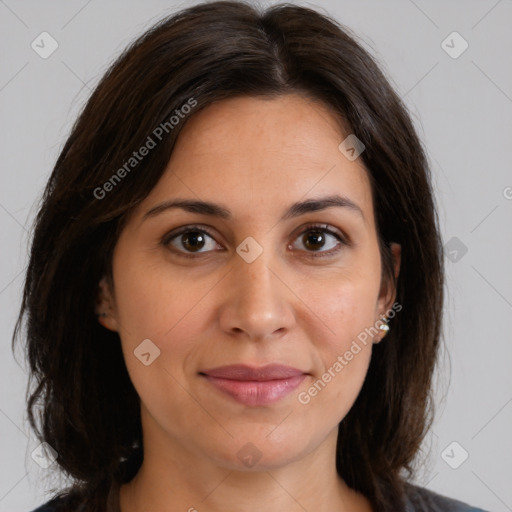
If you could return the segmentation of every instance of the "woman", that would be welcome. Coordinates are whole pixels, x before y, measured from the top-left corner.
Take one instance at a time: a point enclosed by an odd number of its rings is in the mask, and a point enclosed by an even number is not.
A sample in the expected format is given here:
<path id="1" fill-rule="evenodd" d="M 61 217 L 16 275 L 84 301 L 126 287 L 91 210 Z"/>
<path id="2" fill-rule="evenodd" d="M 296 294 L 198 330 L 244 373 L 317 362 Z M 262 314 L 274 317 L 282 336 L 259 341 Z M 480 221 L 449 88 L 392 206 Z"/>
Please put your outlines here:
<path id="1" fill-rule="evenodd" d="M 405 108 L 367 52 L 340 25 L 308 8 L 277 5 L 262 13 L 241 2 L 216 2 L 194 6 L 160 22 L 135 42 L 106 73 L 81 114 L 55 166 L 37 216 L 21 311 L 15 334 L 27 316 L 27 352 L 35 385 L 27 405 L 31 424 L 74 485 L 37 510 L 123 511 L 311 510 L 365 511 L 478 510 L 410 484 L 415 457 L 431 422 L 431 378 L 440 341 L 443 294 L 443 256 L 426 157 Z"/>

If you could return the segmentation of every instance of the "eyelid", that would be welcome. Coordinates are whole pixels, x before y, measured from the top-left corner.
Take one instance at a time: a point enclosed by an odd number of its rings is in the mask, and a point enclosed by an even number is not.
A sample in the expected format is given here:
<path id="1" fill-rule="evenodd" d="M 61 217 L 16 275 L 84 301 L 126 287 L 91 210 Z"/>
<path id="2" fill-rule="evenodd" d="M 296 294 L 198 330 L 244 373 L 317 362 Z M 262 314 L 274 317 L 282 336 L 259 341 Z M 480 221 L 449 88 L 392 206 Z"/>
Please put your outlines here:
<path id="1" fill-rule="evenodd" d="M 170 243 L 170 241 L 182 234 L 186 233 L 190 231 L 198 231 L 206 233 L 210 237 L 216 241 L 215 236 L 209 227 L 203 225 L 197 224 L 190 224 L 181 227 L 176 230 L 172 230 L 164 235 L 161 240 L 161 242 L 164 246 L 168 246 Z M 204 252 L 200 254 L 205 254 Z"/>
<path id="2" fill-rule="evenodd" d="M 174 248 L 170 249 L 170 242 L 177 237 L 185 233 L 195 231 L 204 232 L 218 244 L 219 244 L 209 227 L 201 224 L 189 224 L 173 230 L 164 235 L 161 240 L 162 245 L 180 256 L 187 258 L 197 258 L 217 251 L 209 251 L 193 253 L 178 250 Z M 309 231 L 319 230 L 336 238 L 341 245 L 349 246 L 353 245 L 351 239 L 342 231 L 335 227 L 325 223 L 319 223 L 309 222 L 297 228 L 292 235 L 294 241 L 301 235 Z M 307 254 L 306 258 L 311 257 L 315 258 L 322 257 L 328 258 L 334 256 L 341 250 L 338 245 L 338 249 L 331 249 L 327 251 L 301 251 Z M 289 244 L 288 247 L 293 244 Z"/>
<path id="3" fill-rule="evenodd" d="M 305 232 L 309 231 L 318 230 L 327 232 L 327 233 L 339 238 L 343 242 L 349 245 L 351 242 L 350 238 L 341 230 L 330 224 L 322 223 L 309 222 L 299 227 L 293 232 L 293 236 L 297 237 Z"/>
<path id="4" fill-rule="evenodd" d="M 313 231 L 317 230 L 330 235 L 337 239 L 339 243 L 338 243 L 336 248 L 332 248 L 326 251 L 300 251 L 305 253 L 305 256 L 299 256 L 306 258 L 323 258 L 328 259 L 338 255 L 342 248 L 340 245 L 350 247 L 352 243 L 349 237 L 342 231 L 329 224 L 321 223 L 308 223 L 298 228 L 294 233 L 294 241 L 301 235 L 309 231 Z M 297 235 L 295 235 L 297 231 Z"/>

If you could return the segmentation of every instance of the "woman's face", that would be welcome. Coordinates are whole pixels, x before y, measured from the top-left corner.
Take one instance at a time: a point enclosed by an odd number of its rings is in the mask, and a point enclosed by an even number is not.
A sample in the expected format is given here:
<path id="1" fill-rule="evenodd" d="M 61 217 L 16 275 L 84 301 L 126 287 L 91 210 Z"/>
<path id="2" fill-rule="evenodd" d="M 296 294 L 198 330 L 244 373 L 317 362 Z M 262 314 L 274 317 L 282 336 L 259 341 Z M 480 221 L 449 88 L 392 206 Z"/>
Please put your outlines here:
<path id="1" fill-rule="evenodd" d="M 141 400 L 145 450 L 166 446 L 190 457 L 201 457 L 229 469 L 276 468 L 297 460 L 336 438 L 338 425 L 353 404 L 365 379 L 380 318 L 394 303 L 394 287 L 381 279 L 381 266 L 369 180 L 360 158 L 351 161 L 337 148 L 346 137 L 327 109 L 296 94 L 270 99 L 242 97 L 219 102 L 190 117 L 180 136 L 165 174 L 135 212 L 119 238 L 113 257 L 114 290 L 112 295 L 102 280 L 104 325 L 119 332 L 127 368 Z M 162 207 L 177 200 L 209 203 L 209 207 Z M 399 247 L 394 245 L 394 255 L 399 265 Z M 324 198 L 338 199 L 325 204 Z"/>

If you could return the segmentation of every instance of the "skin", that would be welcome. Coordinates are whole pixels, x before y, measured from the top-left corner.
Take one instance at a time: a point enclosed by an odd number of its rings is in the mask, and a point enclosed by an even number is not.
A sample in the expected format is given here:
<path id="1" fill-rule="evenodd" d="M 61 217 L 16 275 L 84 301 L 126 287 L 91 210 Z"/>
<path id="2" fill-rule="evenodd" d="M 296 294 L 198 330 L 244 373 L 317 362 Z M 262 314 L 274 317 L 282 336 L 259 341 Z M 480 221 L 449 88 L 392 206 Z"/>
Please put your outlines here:
<path id="1" fill-rule="evenodd" d="M 368 500 L 348 487 L 335 471 L 335 455 L 338 425 L 353 405 L 367 373 L 373 343 L 380 342 L 381 335 L 374 336 L 332 380 L 306 404 L 300 403 L 297 396 L 311 387 L 349 348 L 360 332 L 377 323 L 393 304 L 396 292 L 391 280 L 383 279 L 369 179 L 360 159 L 349 161 L 337 147 L 347 135 L 331 112 L 318 103 L 295 94 L 269 99 L 243 97 L 220 101 L 191 116 L 179 137 L 165 174 L 133 214 L 117 242 L 113 257 L 113 289 L 101 280 L 98 310 L 108 315 L 100 320 L 106 328 L 119 332 L 128 372 L 140 397 L 145 459 L 136 477 L 120 489 L 121 512 L 218 511 L 372 511 Z M 309 373 L 298 388 L 277 402 L 263 406 L 245 406 L 221 392 L 198 374 L 201 370 L 236 363 L 258 366 L 279 362 Z M 173 208 L 142 221 L 144 213 L 159 203 L 176 198 L 199 199 L 219 203 L 232 212 L 231 221 Z M 344 195 L 359 206 L 363 214 L 345 207 L 333 207 L 281 221 L 283 213 L 293 202 L 335 194 Z M 207 228 L 213 236 L 204 234 L 204 244 L 189 245 L 178 235 L 166 247 L 161 240 L 166 234 L 196 223 Z M 146 367 L 133 353 L 144 339 L 150 339 L 160 350 L 160 355 Z M 235 250 L 249 235 L 263 248 L 262 254 L 249 264 Z M 311 223 L 323 223 L 349 240 L 348 246 L 327 233 L 323 244 L 311 240 Z M 248 443 L 256 461 L 250 468 L 237 453 Z M 400 246 L 393 244 L 396 277 L 400 268 Z M 330 258 L 310 256 L 339 248 Z M 196 255 L 189 259 L 179 254 Z"/>

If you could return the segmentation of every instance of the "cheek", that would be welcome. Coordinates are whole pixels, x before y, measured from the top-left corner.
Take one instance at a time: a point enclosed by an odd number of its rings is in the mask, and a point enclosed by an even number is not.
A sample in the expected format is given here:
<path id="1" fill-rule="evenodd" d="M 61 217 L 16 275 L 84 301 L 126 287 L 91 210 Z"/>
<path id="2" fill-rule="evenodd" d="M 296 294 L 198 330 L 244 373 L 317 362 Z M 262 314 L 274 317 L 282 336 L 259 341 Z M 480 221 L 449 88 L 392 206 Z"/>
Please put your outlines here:
<path id="1" fill-rule="evenodd" d="M 372 351 L 372 337 L 378 333 L 375 327 L 375 310 L 378 294 L 377 268 L 374 272 L 369 272 L 365 275 L 353 273 L 325 283 L 313 292 L 310 287 L 308 300 L 317 316 L 310 312 L 304 320 L 304 326 L 314 347 L 311 353 L 315 371 L 309 383 L 298 397 L 299 403 L 323 411 L 323 417 L 332 416 L 333 420 L 340 421 L 345 416 L 357 397 L 367 373 Z"/>
<path id="2" fill-rule="evenodd" d="M 311 310 L 308 322 L 304 321 L 304 328 L 308 330 L 308 324 L 317 328 L 321 325 L 323 334 L 321 338 L 312 329 L 309 333 L 311 340 L 322 340 L 322 344 L 339 354 L 347 349 L 351 341 L 373 326 L 376 320 L 376 309 L 380 284 L 380 280 L 378 277 L 379 267 L 369 265 L 367 271 L 352 270 L 343 272 L 312 286 L 304 287 L 301 293 Z"/>
<path id="3" fill-rule="evenodd" d="M 191 335 L 190 327 L 198 324 L 198 319 L 205 316 L 200 314 L 201 304 L 205 299 L 205 290 L 213 289 L 218 279 L 213 276 L 205 276 L 196 280 L 189 277 L 186 271 L 181 272 L 161 264 L 152 266 L 145 262 L 125 259 L 119 266 L 119 278 L 116 285 L 117 315 L 121 339 L 126 340 L 131 345 L 147 338 L 154 340 L 156 344 L 167 343 L 174 338 L 185 341 Z"/>
<path id="4" fill-rule="evenodd" d="M 118 268 L 118 280 L 116 284 L 117 316 L 119 320 L 119 331 L 125 362 L 131 379 L 143 402 L 150 403 L 158 403 L 158 407 L 182 408 L 186 411 L 191 405 L 190 397 L 184 390 L 185 383 L 190 376 L 184 373 L 192 367 L 200 348 L 196 340 L 204 339 L 206 331 L 212 326 L 211 317 L 213 312 L 211 297 L 206 291 L 210 290 L 214 295 L 219 276 L 204 276 L 200 279 L 190 279 L 185 272 L 171 271 L 163 266 L 142 265 L 133 260 L 125 259 Z M 141 359 L 136 356 L 150 353 Z M 151 362 L 147 367 L 143 362 Z M 218 333 L 211 335 L 218 338 Z M 138 348 L 145 346 L 144 350 Z"/>
<path id="5" fill-rule="evenodd" d="M 164 272 L 148 270 L 144 274 L 136 272 L 126 273 L 116 289 L 118 296 L 118 315 L 120 322 L 119 332 L 126 366 L 132 382 L 142 402 L 159 424 L 164 425 L 177 433 L 189 431 L 191 427 L 187 418 L 195 417 L 199 414 L 197 402 L 192 399 L 188 390 L 188 377 L 185 373 L 187 363 L 197 351 L 197 340 L 204 335 L 206 314 L 205 305 L 209 303 L 204 291 L 212 288 L 215 283 L 206 278 L 200 286 L 184 280 L 174 273 L 173 278 Z M 141 360 L 141 354 L 150 353 Z M 143 350 L 139 350 L 143 346 L 147 347 Z"/>

